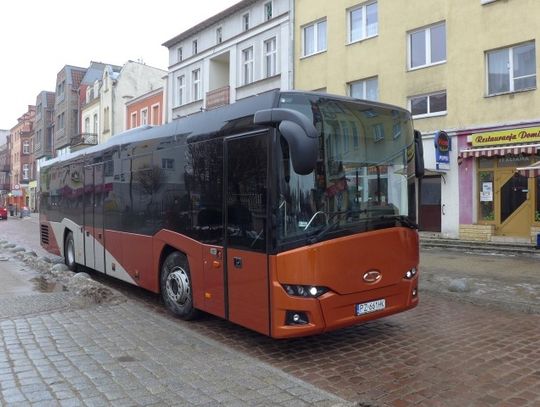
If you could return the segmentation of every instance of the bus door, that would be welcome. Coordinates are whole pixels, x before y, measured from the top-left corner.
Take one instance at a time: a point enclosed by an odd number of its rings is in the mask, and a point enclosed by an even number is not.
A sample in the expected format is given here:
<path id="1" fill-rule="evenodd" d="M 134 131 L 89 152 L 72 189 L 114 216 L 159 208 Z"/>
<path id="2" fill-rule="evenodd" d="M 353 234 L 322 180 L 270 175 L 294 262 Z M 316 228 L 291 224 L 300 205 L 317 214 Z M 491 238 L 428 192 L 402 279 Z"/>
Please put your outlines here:
<path id="1" fill-rule="evenodd" d="M 225 187 L 226 214 L 225 219 L 225 245 L 228 304 L 228 317 L 231 321 L 267 335 L 269 334 L 269 290 L 268 259 L 266 247 L 267 219 L 268 152 L 269 138 L 268 133 L 225 139 L 225 158 L 226 162 Z"/>
<path id="2" fill-rule="evenodd" d="M 103 163 L 85 166 L 84 171 L 84 234 L 85 262 L 86 266 L 102 272 L 104 272 L 104 241 L 103 218 Z"/>

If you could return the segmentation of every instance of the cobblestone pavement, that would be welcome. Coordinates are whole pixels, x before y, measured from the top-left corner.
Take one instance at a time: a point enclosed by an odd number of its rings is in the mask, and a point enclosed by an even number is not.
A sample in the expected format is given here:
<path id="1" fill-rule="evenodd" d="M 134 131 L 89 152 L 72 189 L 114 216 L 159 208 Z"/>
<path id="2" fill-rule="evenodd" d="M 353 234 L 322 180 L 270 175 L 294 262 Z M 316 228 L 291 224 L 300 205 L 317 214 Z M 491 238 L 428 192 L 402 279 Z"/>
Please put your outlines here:
<path id="1" fill-rule="evenodd" d="M 421 293 L 421 304 L 411 311 L 366 324 L 314 337 L 280 341 L 273 340 L 211 316 L 206 316 L 195 322 L 178 321 L 165 313 L 156 296 L 130 286 L 104 278 L 98 278 L 104 283 L 121 291 L 130 298 L 129 302 L 117 307 L 122 313 L 144 314 L 145 324 L 134 329 L 128 316 L 126 330 L 132 334 L 111 334 L 111 338 L 95 332 L 86 333 L 85 338 L 94 338 L 107 349 L 113 345 L 124 353 L 108 352 L 111 358 L 135 358 L 139 368 L 145 359 L 132 350 L 139 333 L 144 336 L 155 333 L 156 347 L 166 360 L 180 360 L 186 356 L 182 352 L 175 354 L 161 345 L 161 331 L 155 327 L 156 321 L 166 321 L 164 330 L 178 333 L 180 339 L 192 335 L 205 343 L 209 338 L 235 351 L 271 365 L 290 375 L 362 406 L 456 406 L 492 407 L 540 406 L 540 315 L 524 313 L 454 301 L 451 297 L 438 295 L 435 291 Z M 454 254 L 451 259 L 443 259 L 445 269 L 458 268 L 472 264 L 467 259 Z M 84 311 L 75 311 L 66 326 L 76 326 L 86 317 L 90 326 L 95 326 L 94 317 L 87 316 Z M 105 313 L 104 317 L 113 331 L 121 331 L 121 321 Z M 211 370 L 202 369 L 202 373 L 222 369 L 219 363 L 208 362 Z M 228 379 L 233 372 L 223 368 Z M 158 357 L 153 353 L 141 353 L 150 357 Z M 111 312 L 112 307 L 99 312 Z M 125 366 L 135 362 L 120 362 Z"/>
<path id="2" fill-rule="evenodd" d="M 262 362 L 222 345 L 206 336 L 200 335 L 171 319 L 157 314 L 146 306 L 129 301 L 120 305 L 92 307 L 85 309 L 58 312 L 0 320 L 0 406 L 168 406 L 332 406 L 347 405 L 341 399 L 282 372 Z"/>

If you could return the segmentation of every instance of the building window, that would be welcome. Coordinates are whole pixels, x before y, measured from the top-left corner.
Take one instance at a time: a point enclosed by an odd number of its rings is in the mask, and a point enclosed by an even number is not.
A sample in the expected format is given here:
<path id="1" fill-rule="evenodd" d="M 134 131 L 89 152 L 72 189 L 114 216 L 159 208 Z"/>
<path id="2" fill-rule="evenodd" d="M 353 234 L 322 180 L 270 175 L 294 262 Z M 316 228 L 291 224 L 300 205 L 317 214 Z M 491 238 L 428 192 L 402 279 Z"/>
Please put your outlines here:
<path id="1" fill-rule="evenodd" d="M 250 18 L 249 13 L 247 13 L 242 16 L 242 30 L 245 31 L 249 30 L 250 26 Z"/>
<path id="2" fill-rule="evenodd" d="M 151 119 L 151 123 L 154 125 L 159 125 L 160 123 L 160 114 L 159 109 L 160 111 L 160 105 L 158 104 L 152 106 L 152 110 L 151 112 L 152 114 Z"/>
<path id="3" fill-rule="evenodd" d="M 265 62 L 265 77 L 270 77 L 276 75 L 277 71 L 277 61 L 276 38 L 274 37 L 264 42 Z"/>
<path id="4" fill-rule="evenodd" d="M 24 141 L 23 142 L 23 154 L 30 154 L 30 141 L 26 140 Z"/>
<path id="5" fill-rule="evenodd" d="M 164 158 L 162 160 L 162 169 L 173 170 L 174 170 L 174 159 L 170 159 Z"/>
<path id="6" fill-rule="evenodd" d="M 272 1 L 271 1 L 264 3 L 264 21 L 269 21 L 273 16 L 273 8 Z"/>
<path id="7" fill-rule="evenodd" d="M 377 2 L 366 4 L 354 8 L 349 11 L 349 42 L 354 42 L 378 35 L 378 15 Z"/>
<path id="8" fill-rule="evenodd" d="M 185 86 L 185 76 L 183 75 L 177 78 L 177 106 L 180 106 L 184 104 Z"/>
<path id="9" fill-rule="evenodd" d="M 192 55 L 196 55 L 198 52 L 198 40 L 193 40 L 192 45 Z"/>
<path id="10" fill-rule="evenodd" d="M 433 116 L 443 115 L 447 113 L 447 96 L 445 91 L 426 95 L 411 97 L 409 103 L 410 101 L 410 109 L 413 117 L 418 118 Z"/>
<path id="11" fill-rule="evenodd" d="M 243 84 L 245 85 L 253 82 L 253 63 L 254 65 L 253 56 L 253 46 L 242 51 L 242 66 Z"/>
<path id="12" fill-rule="evenodd" d="M 446 36 L 445 23 L 441 23 L 409 33 L 409 69 L 413 69 L 436 64 L 441 63 L 446 61 Z"/>
<path id="13" fill-rule="evenodd" d="M 63 99 L 65 91 L 65 81 L 63 81 L 57 85 L 57 96 L 59 99 Z"/>
<path id="14" fill-rule="evenodd" d="M 221 44 L 222 42 L 222 27 L 218 27 L 216 30 L 216 42 L 217 44 Z"/>
<path id="15" fill-rule="evenodd" d="M 183 58 L 183 48 L 181 47 L 180 46 L 177 50 L 177 62 L 182 62 Z"/>
<path id="16" fill-rule="evenodd" d="M 143 125 L 147 125 L 148 123 L 148 109 L 146 108 L 142 109 L 141 108 L 140 114 L 141 112 L 141 126 Z"/>
<path id="17" fill-rule="evenodd" d="M 109 107 L 105 107 L 104 109 L 103 120 L 104 124 L 103 129 L 104 132 L 108 132 L 110 128 L 109 119 Z"/>
<path id="18" fill-rule="evenodd" d="M 317 53 L 325 51 L 327 47 L 327 36 L 326 38 L 327 20 L 323 20 L 303 27 L 303 56 L 308 56 Z"/>
<path id="19" fill-rule="evenodd" d="M 98 115 L 96 114 L 94 114 L 93 119 L 93 128 L 94 134 L 98 134 L 99 132 Z"/>
<path id="20" fill-rule="evenodd" d="M 85 118 L 84 127 L 84 132 L 89 133 L 90 133 L 90 118 L 88 117 Z"/>
<path id="21" fill-rule="evenodd" d="M 28 180 L 30 175 L 30 168 L 29 164 L 23 164 L 22 179 L 24 180 Z"/>
<path id="22" fill-rule="evenodd" d="M 57 116 L 58 126 L 58 128 L 59 130 L 64 129 L 65 121 L 65 114 L 64 112 Z"/>
<path id="23" fill-rule="evenodd" d="M 353 82 L 349 84 L 349 95 L 354 98 L 372 100 L 376 101 L 379 99 L 378 90 L 378 77 L 373 77 L 375 78 L 370 78 Z"/>
<path id="24" fill-rule="evenodd" d="M 536 69 L 535 46 L 534 41 L 516 46 L 487 52 L 488 80 L 488 94 L 490 95 L 534 88 L 536 87 Z"/>
<path id="25" fill-rule="evenodd" d="M 136 112 L 132 112 L 131 115 L 131 123 L 130 128 L 134 128 L 138 126 L 137 123 L 137 114 Z"/>
<path id="26" fill-rule="evenodd" d="M 192 71 L 192 95 L 194 102 L 195 100 L 199 100 L 201 99 L 200 78 L 200 69 L 199 69 Z"/>

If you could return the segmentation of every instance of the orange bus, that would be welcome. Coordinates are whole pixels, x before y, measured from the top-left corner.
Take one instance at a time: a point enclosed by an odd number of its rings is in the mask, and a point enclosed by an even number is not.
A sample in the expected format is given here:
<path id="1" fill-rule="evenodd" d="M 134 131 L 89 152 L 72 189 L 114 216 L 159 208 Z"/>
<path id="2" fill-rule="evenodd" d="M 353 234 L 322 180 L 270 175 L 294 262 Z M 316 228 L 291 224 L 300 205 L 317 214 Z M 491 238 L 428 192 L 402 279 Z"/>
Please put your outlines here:
<path id="1" fill-rule="evenodd" d="M 284 338 L 318 334 L 397 313 L 418 305 L 419 240 L 415 220 L 416 205 L 415 180 L 423 171 L 420 135 L 414 131 L 410 113 L 399 107 L 326 94 L 272 91 L 217 109 L 182 118 L 165 125 L 139 127 L 113 137 L 109 141 L 50 160 L 40 171 L 40 235 L 42 247 L 62 257 L 71 269 L 86 267 L 160 294 L 166 307 L 177 316 L 190 321 L 201 311 L 213 314 L 271 337 Z"/>

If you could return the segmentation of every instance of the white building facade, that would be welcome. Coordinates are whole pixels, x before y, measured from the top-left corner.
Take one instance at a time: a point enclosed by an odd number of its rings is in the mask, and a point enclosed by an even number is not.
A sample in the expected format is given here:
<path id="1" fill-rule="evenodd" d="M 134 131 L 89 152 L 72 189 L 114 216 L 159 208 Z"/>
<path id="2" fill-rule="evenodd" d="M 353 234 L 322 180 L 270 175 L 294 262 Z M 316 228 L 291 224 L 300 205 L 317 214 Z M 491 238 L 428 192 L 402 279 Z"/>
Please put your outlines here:
<path id="1" fill-rule="evenodd" d="M 104 70 L 101 82 L 100 95 L 99 142 L 102 143 L 106 141 L 111 137 L 126 130 L 126 103 L 135 98 L 156 89 L 162 88 L 167 72 L 157 68 L 151 67 L 139 62 L 128 61 L 119 72 L 114 72 L 109 66 Z"/>
<path id="2" fill-rule="evenodd" d="M 293 58 L 291 16 L 292 0 L 244 0 L 164 43 L 169 51 L 169 70 L 166 97 L 167 103 L 167 121 L 208 109 L 228 104 L 249 96 L 277 88 L 284 90 L 291 89 L 293 85 Z"/>

